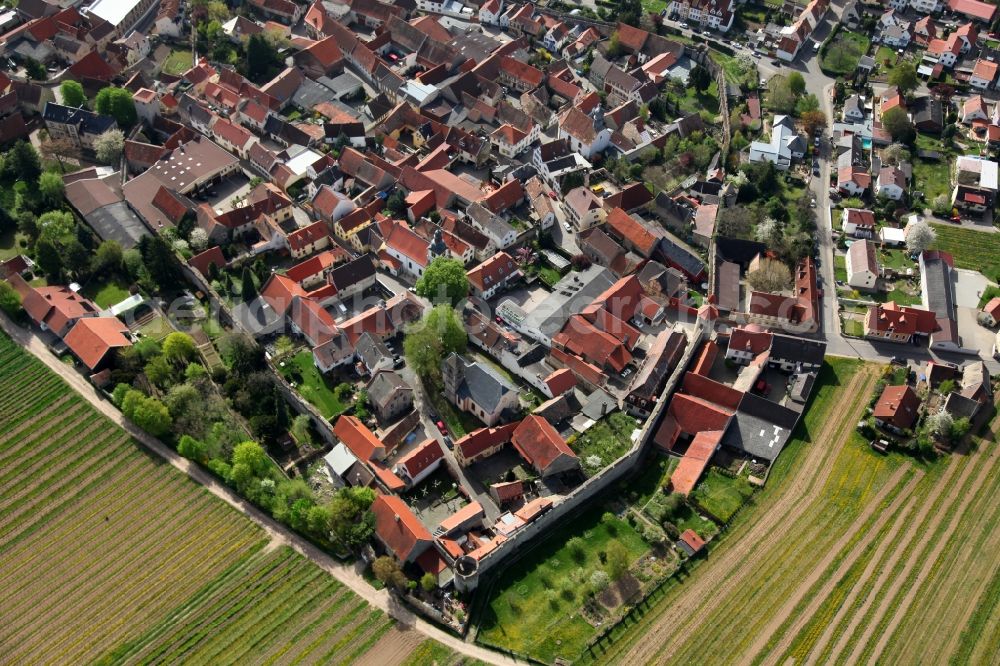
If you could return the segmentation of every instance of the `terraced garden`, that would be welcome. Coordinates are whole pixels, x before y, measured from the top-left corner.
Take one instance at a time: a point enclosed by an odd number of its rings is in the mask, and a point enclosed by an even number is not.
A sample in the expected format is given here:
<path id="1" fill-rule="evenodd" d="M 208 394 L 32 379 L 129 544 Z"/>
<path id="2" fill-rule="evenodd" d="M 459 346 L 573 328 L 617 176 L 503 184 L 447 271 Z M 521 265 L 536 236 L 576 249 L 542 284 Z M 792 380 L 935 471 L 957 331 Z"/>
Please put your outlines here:
<path id="1" fill-rule="evenodd" d="M 788 447 L 754 506 L 738 515 L 731 530 L 686 581 L 670 590 L 627 629 L 587 656 L 602 663 L 689 662 L 696 660 L 712 663 L 977 663 L 1000 651 L 1000 536 L 994 526 L 1000 518 L 998 459 L 994 432 L 969 450 L 924 466 L 898 455 L 875 455 L 853 429 L 877 375 L 876 367 L 836 362 L 837 385 L 806 417 L 805 437 Z"/>
<path id="2" fill-rule="evenodd" d="M 261 529 L 160 459 L 153 457 L 94 410 L 55 375 L 0 333 L 0 585 L 4 591 L 4 621 L 0 623 L 1 661 L 12 663 L 133 663 L 154 661 L 178 663 L 351 663 L 371 650 L 378 663 L 399 663 L 420 644 L 419 635 L 394 628 L 395 622 L 288 548 L 272 548 Z"/>

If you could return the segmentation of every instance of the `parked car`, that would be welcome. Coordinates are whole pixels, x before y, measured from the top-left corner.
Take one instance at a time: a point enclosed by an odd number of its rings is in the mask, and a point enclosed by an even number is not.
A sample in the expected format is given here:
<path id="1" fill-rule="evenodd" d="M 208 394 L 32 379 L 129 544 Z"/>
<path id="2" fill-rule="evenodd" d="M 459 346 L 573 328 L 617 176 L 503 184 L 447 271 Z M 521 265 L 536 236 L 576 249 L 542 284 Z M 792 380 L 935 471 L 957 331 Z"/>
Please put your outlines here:
<path id="1" fill-rule="evenodd" d="M 900 357 L 896 356 L 892 356 L 890 360 L 890 364 L 895 365 L 903 366 L 907 365 L 906 361 Z"/>
<path id="2" fill-rule="evenodd" d="M 444 435 L 443 440 L 445 445 L 449 450 L 453 449 L 453 442 L 450 436 Z"/>

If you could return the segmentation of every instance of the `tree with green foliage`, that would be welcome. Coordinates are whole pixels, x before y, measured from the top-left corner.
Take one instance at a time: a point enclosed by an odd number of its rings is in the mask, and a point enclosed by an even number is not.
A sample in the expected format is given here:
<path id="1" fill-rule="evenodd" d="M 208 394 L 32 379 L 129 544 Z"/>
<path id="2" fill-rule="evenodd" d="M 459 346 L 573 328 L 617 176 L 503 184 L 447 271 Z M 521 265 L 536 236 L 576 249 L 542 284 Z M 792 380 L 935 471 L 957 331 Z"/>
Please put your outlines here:
<path id="1" fill-rule="evenodd" d="M 191 460 L 204 464 L 208 461 L 207 448 L 204 443 L 188 435 L 183 435 L 179 440 L 177 448 L 179 454 Z"/>
<path id="2" fill-rule="evenodd" d="M 416 283 L 415 287 L 418 294 L 429 299 L 434 303 L 448 302 L 453 306 L 468 296 L 469 284 L 463 263 L 459 260 L 442 256 L 435 258 L 425 270 L 422 276 Z"/>
<path id="3" fill-rule="evenodd" d="M 812 94 L 801 96 L 799 96 L 795 105 L 795 113 L 800 118 L 806 114 L 819 112 L 819 102 L 816 96 Z"/>
<path id="4" fill-rule="evenodd" d="M 626 548 L 618 541 L 613 541 L 608 546 L 607 551 L 606 568 L 612 580 L 616 581 L 623 577 L 627 572 L 630 566 L 630 557 Z"/>
<path id="5" fill-rule="evenodd" d="M 437 589 L 438 585 L 437 577 L 430 573 L 425 573 L 420 580 L 420 585 L 424 591 L 430 593 Z"/>
<path id="6" fill-rule="evenodd" d="M 797 101 L 797 96 L 793 91 L 789 82 L 788 77 L 781 75 L 774 75 L 768 82 L 767 106 L 776 113 L 783 114 L 789 114 L 795 109 L 795 105 Z"/>
<path id="7" fill-rule="evenodd" d="M 245 441 L 235 446 L 232 456 L 229 481 L 235 485 L 240 492 L 245 492 L 252 483 L 265 475 L 268 469 L 268 462 L 266 454 L 259 443 L 252 441 Z"/>
<path id="8" fill-rule="evenodd" d="M 8 315 L 13 316 L 17 314 L 20 310 L 22 301 L 20 295 L 8 281 L 4 280 L 0 280 L 0 309 Z"/>
<path id="9" fill-rule="evenodd" d="M 62 204 L 65 190 L 65 185 L 62 176 L 54 172 L 44 172 L 39 176 L 38 183 L 39 192 L 42 198 L 43 204 L 48 208 L 57 208 Z"/>
<path id="10" fill-rule="evenodd" d="M 387 210 L 395 217 L 402 216 L 406 209 L 406 195 L 402 190 L 397 188 L 387 197 L 385 205 Z"/>
<path id="11" fill-rule="evenodd" d="M 81 107 L 86 103 L 86 95 L 81 84 L 75 80 L 67 79 L 62 82 L 60 86 L 60 90 L 64 106 Z"/>
<path id="12" fill-rule="evenodd" d="M 694 89 L 700 93 L 704 93 L 708 88 L 712 82 L 712 75 L 703 65 L 697 64 L 691 71 L 689 75 L 688 82 Z"/>
<path id="13" fill-rule="evenodd" d="M 197 349 L 193 338 L 188 334 L 181 332 L 172 332 L 166 336 L 162 344 L 162 350 L 165 357 L 172 363 L 186 366 L 188 362 L 195 358 L 197 353 Z"/>
<path id="14" fill-rule="evenodd" d="M 375 491 L 366 487 L 346 487 L 338 490 L 334 497 L 327 506 L 329 517 L 328 530 L 336 542 L 347 548 L 355 548 L 368 542 L 374 532 L 375 524 L 375 516 L 370 507 L 375 499 Z"/>
<path id="15" fill-rule="evenodd" d="M 882 123 L 885 128 L 891 135 L 894 141 L 908 144 L 912 143 L 915 138 L 915 132 L 912 124 L 905 110 L 900 107 L 894 107 L 882 114 Z"/>
<path id="16" fill-rule="evenodd" d="M 393 557 L 387 556 L 379 556 L 372 564 L 372 571 L 375 577 L 385 585 L 399 590 L 405 589 L 407 580 L 399 565 Z"/>
<path id="17" fill-rule="evenodd" d="M 891 86 L 895 86 L 901 94 L 905 95 L 911 91 L 915 90 L 919 82 L 915 65 L 908 61 L 903 61 L 891 70 L 888 76 L 888 81 Z"/>
<path id="18" fill-rule="evenodd" d="M 59 284 L 62 280 L 63 263 L 61 253 L 51 241 L 41 237 L 35 244 L 35 262 L 50 282 Z"/>
<path id="19" fill-rule="evenodd" d="M 168 287 L 177 283 L 180 276 L 176 257 L 172 248 L 162 236 L 157 234 L 142 237 L 139 244 L 139 249 L 141 253 L 145 270 L 153 282 L 160 288 Z"/>
<path id="20" fill-rule="evenodd" d="M 15 142 L 12 148 L 4 153 L 3 166 L 4 176 L 10 180 L 18 180 L 28 183 L 36 182 L 42 172 L 40 156 L 31 143 L 22 139 Z"/>
<path id="21" fill-rule="evenodd" d="M 258 294 L 254 276 L 249 266 L 244 266 L 241 278 L 241 297 L 244 302 L 249 303 L 257 298 Z"/>
<path id="22" fill-rule="evenodd" d="M 127 392 L 123 399 L 121 408 L 124 415 L 132 421 L 140 428 L 152 435 L 158 437 L 166 434 L 170 429 L 172 421 L 167 407 L 155 398 L 147 396 L 140 391 L 134 389 Z"/>
<path id="23" fill-rule="evenodd" d="M 98 247 L 94 254 L 91 264 L 91 271 L 96 274 L 117 273 L 122 269 L 123 261 L 123 251 L 119 242 L 111 239 L 102 242 Z"/>
<path id="24" fill-rule="evenodd" d="M 305 414 L 300 414 L 293 419 L 291 424 L 290 433 L 298 444 L 307 446 L 311 445 L 313 441 L 311 423 L 311 418 Z"/>
<path id="25" fill-rule="evenodd" d="M 131 127 L 137 122 L 137 115 L 131 93 L 126 89 L 109 86 L 100 90 L 95 98 L 94 107 L 98 114 L 114 117 L 120 128 L 126 129 Z"/>
<path id="26" fill-rule="evenodd" d="M 247 39 L 245 48 L 246 60 L 246 77 L 252 81 L 261 82 L 272 78 L 280 66 L 281 62 L 280 56 L 276 47 L 264 32 L 250 35 Z"/>
<path id="27" fill-rule="evenodd" d="M 787 81 L 791 91 L 794 95 L 799 96 L 805 92 L 806 88 L 806 84 L 803 75 L 796 71 L 792 71 L 787 77 Z"/>
<path id="28" fill-rule="evenodd" d="M 404 339 L 404 353 L 409 363 L 419 376 L 428 378 L 435 382 L 440 378 L 442 360 L 453 352 L 461 354 L 467 348 L 468 335 L 455 310 L 446 305 L 439 305 L 432 309 L 422 322 L 411 327 Z"/>
<path id="29" fill-rule="evenodd" d="M 28 57 L 24 63 L 25 70 L 29 78 L 36 81 L 43 81 L 47 79 L 47 71 L 44 65 L 34 58 Z"/>
<path id="30" fill-rule="evenodd" d="M 118 129 L 112 129 L 103 133 L 95 140 L 94 144 L 95 156 L 97 160 L 105 164 L 112 165 L 118 164 L 124 148 L 124 133 Z"/>

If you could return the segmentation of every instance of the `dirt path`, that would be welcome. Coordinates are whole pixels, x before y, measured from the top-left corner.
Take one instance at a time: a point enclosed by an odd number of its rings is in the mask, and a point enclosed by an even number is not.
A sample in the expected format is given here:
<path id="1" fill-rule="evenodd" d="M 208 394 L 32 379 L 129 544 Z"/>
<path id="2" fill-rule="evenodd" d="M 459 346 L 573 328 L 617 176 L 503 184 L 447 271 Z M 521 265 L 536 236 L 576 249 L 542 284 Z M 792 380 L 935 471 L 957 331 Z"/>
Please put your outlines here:
<path id="1" fill-rule="evenodd" d="M 791 626 L 783 631 L 781 640 L 767 653 L 778 656 L 786 650 L 802 628 L 815 614 L 839 581 L 843 578 L 869 545 L 880 535 L 888 522 L 911 496 L 923 474 L 915 474 L 897 495 L 890 506 L 883 511 L 882 505 L 889 493 L 899 485 L 911 466 L 905 464 L 900 466 L 883 486 L 876 497 L 868 501 L 864 510 L 831 546 L 823 557 L 813 565 L 810 573 L 786 599 L 778 611 L 770 616 L 767 624 L 755 633 L 754 639 L 743 657 L 753 657 L 766 650 L 769 641 L 785 624 L 805 597 L 823 577 L 826 581 L 807 606 L 799 613 Z M 865 530 L 865 536 L 856 544 L 850 544 L 859 531 L 863 530 L 877 510 L 882 513 L 871 527 Z M 850 545 L 850 552 L 841 562 L 834 573 L 827 576 L 826 572 L 844 549 Z M 908 509 L 895 518 L 894 525 L 900 525 Z"/>
<path id="2" fill-rule="evenodd" d="M 905 582 L 914 581 L 899 605 L 893 609 L 891 621 L 881 633 L 875 646 L 867 661 L 871 663 L 876 663 L 893 634 L 906 614 L 918 591 L 930 573 L 932 567 L 951 538 L 960 518 L 975 494 L 987 478 L 991 466 L 976 464 L 981 455 L 975 454 L 973 463 L 966 466 L 961 478 L 954 487 L 962 490 L 963 495 L 951 523 L 939 538 L 935 537 L 936 530 L 946 511 L 938 512 L 939 517 L 931 528 L 921 531 L 921 546 L 925 545 L 928 539 L 934 538 L 938 539 L 930 553 L 925 557 L 914 556 L 909 560 L 906 570 L 892 582 L 891 586 L 882 597 L 882 603 L 876 616 L 869 620 L 865 636 L 857 642 L 849 658 L 847 663 L 857 663 L 860 654 L 865 648 L 873 632 L 880 624 L 883 617 Z M 966 485 L 966 479 L 975 468 L 978 473 L 970 485 Z M 912 565 L 919 562 L 921 565 L 915 579 L 912 575 Z"/>
<path id="3" fill-rule="evenodd" d="M 648 626 L 641 627 L 643 639 L 630 647 L 626 655 L 614 654 L 614 662 L 634 664 L 668 660 L 679 646 L 672 638 L 684 634 L 683 627 L 700 625 L 725 598 L 725 589 L 736 589 L 744 581 L 756 575 L 757 565 L 755 555 L 763 544 L 770 543 L 774 532 L 783 524 L 790 524 L 805 511 L 829 473 L 828 460 L 835 456 L 844 444 L 844 438 L 835 435 L 853 426 L 855 413 L 869 393 L 876 374 L 870 369 L 863 366 L 839 392 L 851 403 L 844 412 L 848 418 L 836 418 L 836 411 L 811 438 L 807 450 L 790 481 L 770 506 L 759 505 L 755 512 L 758 518 L 740 531 L 727 536 L 728 547 L 717 553 L 710 553 L 709 559 L 701 566 L 697 575 L 683 584 L 678 594 Z M 720 587 L 720 580 L 727 581 Z"/>
<path id="4" fill-rule="evenodd" d="M 385 590 L 376 590 L 365 581 L 357 567 L 338 562 L 311 543 L 292 532 L 218 482 L 208 471 L 182 457 L 160 441 L 131 424 L 112 404 L 101 397 L 90 383 L 73 368 L 61 362 L 50 353 L 40 338 L 32 332 L 15 325 L 5 314 L 0 313 L 0 326 L 16 342 L 35 356 L 92 405 L 96 410 L 121 427 L 144 446 L 201 485 L 214 495 L 255 522 L 273 542 L 288 546 L 320 567 L 373 606 L 384 611 L 405 627 L 417 631 L 446 645 L 453 650 L 469 657 L 495 664 L 515 664 L 515 660 L 477 645 L 467 643 L 420 618 L 403 606 Z"/>

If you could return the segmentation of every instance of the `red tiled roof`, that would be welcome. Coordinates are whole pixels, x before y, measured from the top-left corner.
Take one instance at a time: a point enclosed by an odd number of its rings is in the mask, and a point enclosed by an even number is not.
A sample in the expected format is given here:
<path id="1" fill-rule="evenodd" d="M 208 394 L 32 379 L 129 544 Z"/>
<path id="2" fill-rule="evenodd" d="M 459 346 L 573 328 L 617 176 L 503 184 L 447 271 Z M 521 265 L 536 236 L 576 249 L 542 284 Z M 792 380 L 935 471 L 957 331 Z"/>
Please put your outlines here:
<path id="1" fill-rule="evenodd" d="M 631 243 L 643 256 L 649 257 L 655 248 L 659 238 L 650 231 L 643 225 L 621 208 L 614 208 L 607 216 L 607 224 L 616 236 Z"/>
<path id="2" fill-rule="evenodd" d="M 161 185 L 154 196 L 152 203 L 155 206 L 162 212 L 169 221 L 176 225 L 184 216 L 188 211 L 187 206 L 172 192 L 165 187 Z"/>
<path id="3" fill-rule="evenodd" d="M 686 495 L 693 491 L 714 453 L 724 434 L 724 430 L 715 430 L 713 431 L 704 431 L 696 433 L 687 450 L 672 474 L 670 479 L 670 483 L 674 492 Z"/>
<path id="4" fill-rule="evenodd" d="M 441 521 L 439 525 L 445 535 L 457 529 L 466 523 L 473 520 L 478 516 L 484 516 L 485 513 L 480 502 L 473 501 L 458 510 Z M 441 447 L 438 447 L 439 452 Z"/>
<path id="5" fill-rule="evenodd" d="M 972 74 L 972 75 L 984 80 L 991 82 L 993 82 L 996 78 L 999 65 L 996 62 L 980 59 L 976 61 Z"/>
<path id="6" fill-rule="evenodd" d="M 553 397 L 557 397 L 568 391 L 572 390 L 576 384 L 576 380 L 572 372 L 565 368 L 561 368 L 553 372 L 543 380 L 548 387 Z"/>
<path id="7" fill-rule="evenodd" d="M 415 555 L 418 549 L 422 550 L 432 542 L 432 536 L 401 498 L 394 496 L 379 495 L 375 500 L 371 508 L 376 518 L 375 532 L 380 541 L 401 561 L 408 561 Z"/>
<path id="8" fill-rule="evenodd" d="M 293 306 L 290 315 L 291 320 L 303 334 L 316 346 L 326 344 L 335 338 L 340 333 L 332 315 L 316 301 L 307 297 L 300 297 L 293 301 Z"/>
<path id="9" fill-rule="evenodd" d="M 386 246 L 396 250 L 422 267 L 428 266 L 428 243 L 404 224 L 396 221 L 389 234 L 385 239 Z"/>
<path id="10" fill-rule="evenodd" d="M 290 248 L 294 251 L 299 251 L 318 241 L 324 237 L 329 235 L 329 231 L 323 222 L 319 221 L 297 230 L 286 237 Z"/>
<path id="11" fill-rule="evenodd" d="M 935 313 L 931 311 L 905 306 L 901 306 L 894 302 L 870 306 L 865 321 L 866 331 L 883 332 L 890 331 L 896 334 L 907 336 L 916 334 L 929 335 L 939 329 Z"/>
<path id="12" fill-rule="evenodd" d="M 100 310 L 94 303 L 64 286 L 31 287 L 27 285 L 27 293 L 22 295 L 22 306 L 31 318 L 38 324 L 45 323 L 52 331 L 59 331 L 71 321 L 78 318 L 97 314 Z"/>
<path id="13" fill-rule="evenodd" d="M 509 209 L 524 199 L 525 195 L 524 188 L 520 180 L 514 179 L 507 182 L 481 199 L 481 204 L 493 213 L 500 213 Z"/>
<path id="14" fill-rule="evenodd" d="M 485 291 L 501 281 L 506 279 L 519 269 L 516 262 L 509 254 L 504 251 L 500 251 L 468 272 L 467 276 L 470 283 L 480 291 Z"/>
<path id="15" fill-rule="evenodd" d="M 118 73 L 117 69 L 113 67 L 98 54 L 97 51 L 92 51 L 72 65 L 68 71 L 74 78 L 80 79 L 84 78 L 110 82 L 113 77 Z"/>
<path id="16" fill-rule="evenodd" d="M 948 6 L 951 11 L 962 14 L 987 22 L 992 21 L 996 11 L 996 6 L 988 3 L 977 0 L 948 0 Z"/>
<path id="17" fill-rule="evenodd" d="M 261 290 L 260 295 L 263 300 L 268 303 L 274 311 L 280 314 L 286 313 L 291 306 L 295 296 L 305 296 L 305 292 L 298 283 L 282 275 L 273 274 Z"/>
<path id="18" fill-rule="evenodd" d="M 728 348 L 732 350 L 749 352 L 755 355 L 770 349 L 772 335 L 768 332 L 751 331 L 741 327 L 733 329 L 730 338 Z"/>
<path id="19" fill-rule="evenodd" d="M 720 406 L 726 410 L 735 411 L 743 397 L 743 393 L 728 385 L 719 382 L 708 377 L 691 372 L 687 372 L 684 377 L 682 385 L 685 392 L 691 396 L 710 403 Z"/>
<path id="20" fill-rule="evenodd" d="M 681 533 L 680 538 L 692 551 L 697 552 L 701 550 L 705 545 L 705 541 L 692 529 L 687 529 Z"/>
<path id="21" fill-rule="evenodd" d="M 899 428 L 910 428 L 916 420 L 920 403 L 920 398 L 912 388 L 906 385 L 886 386 L 874 407 L 873 414 L 875 418 L 891 424 Z"/>
<path id="22" fill-rule="evenodd" d="M 496 496 L 499 502 L 504 503 L 521 497 L 524 493 L 524 483 L 521 481 L 505 482 L 492 484 L 490 488 Z"/>
<path id="23" fill-rule="evenodd" d="M 984 306 L 983 311 L 991 315 L 996 319 L 1000 320 L 1000 297 L 994 297 Z"/>
<path id="24" fill-rule="evenodd" d="M 576 459 L 576 455 L 551 424 L 543 418 L 535 415 L 528 415 L 513 432 L 511 441 L 522 457 L 536 468 L 539 472 L 543 472 L 562 455 L 568 455 Z"/>
<path id="25" fill-rule="evenodd" d="M 436 439 L 430 438 L 420 444 L 407 454 L 396 461 L 396 465 L 401 466 L 406 469 L 411 479 L 415 477 L 437 461 L 443 458 L 443 452 L 439 443 Z"/>
<path id="26" fill-rule="evenodd" d="M 853 209 L 847 209 L 845 212 L 846 219 L 843 221 L 846 223 L 852 223 L 857 226 L 874 228 L 875 224 L 875 218 L 874 214 L 871 210 Z"/>
<path id="27" fill-rule="evenodd" d="M 512 423 L 501 426 L 477 429 L 467 434 L 455 442 L 455 449 L 460 450 L 465 459 L 472 459 L 498 444 L 510 441 L 511 435 L 519 423 Z"/>
<path id="28" fill-rule="evenodd" d="M 168 153 L 169 149 L 164 146 L 159 146 L 127 139 L 124 143 L 124 153 L 126 160 L 145 166 L 154 164 Z"/>
<path id="29" fill-rule="evenodd" d="M 286 271 L 286 277 L 298 283 L 302 283 L 305 280 L 321 273 L 335 264 L 344 254 L 335 250 L 326 250 L 315 255 L 293 266 Z"/>
<path id="30" fill-rule="evenodd" d="M 214 265 L 220 268 L 226 267 L 227 262 L 219 246 L 214 246 L 192 257 L 188 260 L 188 264 L 195 268 L 204 276 L 208 275 L 210 265 Z"/>
<path id="31" fill-rule="evenodd" d="M 562 330 L 553 337 L 553 345 L 580 357 L 599 368 L 608 368 L 620 373 L 632 359 L 632 355 L 624 344 L 614 336 L 600 329 L 580 315 L 572 315 Z"/>
<path id="32" fill-rule="evenodd" d="M 64 338 L 65 343 L 82 362 L 91 370 L 95 369 L 110 350 L 116 348 L 131 346 L 132 342 L 124 335 L 129 331 L 128 327 L 116 317 L 88 317 L 79 320 Z"/>
<path id="33" fill-rule="evenodd" d="M 366 461 L 371 461 L 377 452 L 381 458 L 385 455 L 385 445 L 356 417 L 349 415 L 341 415 L 333 426 L 333 432 L 357 458 Z"/>

